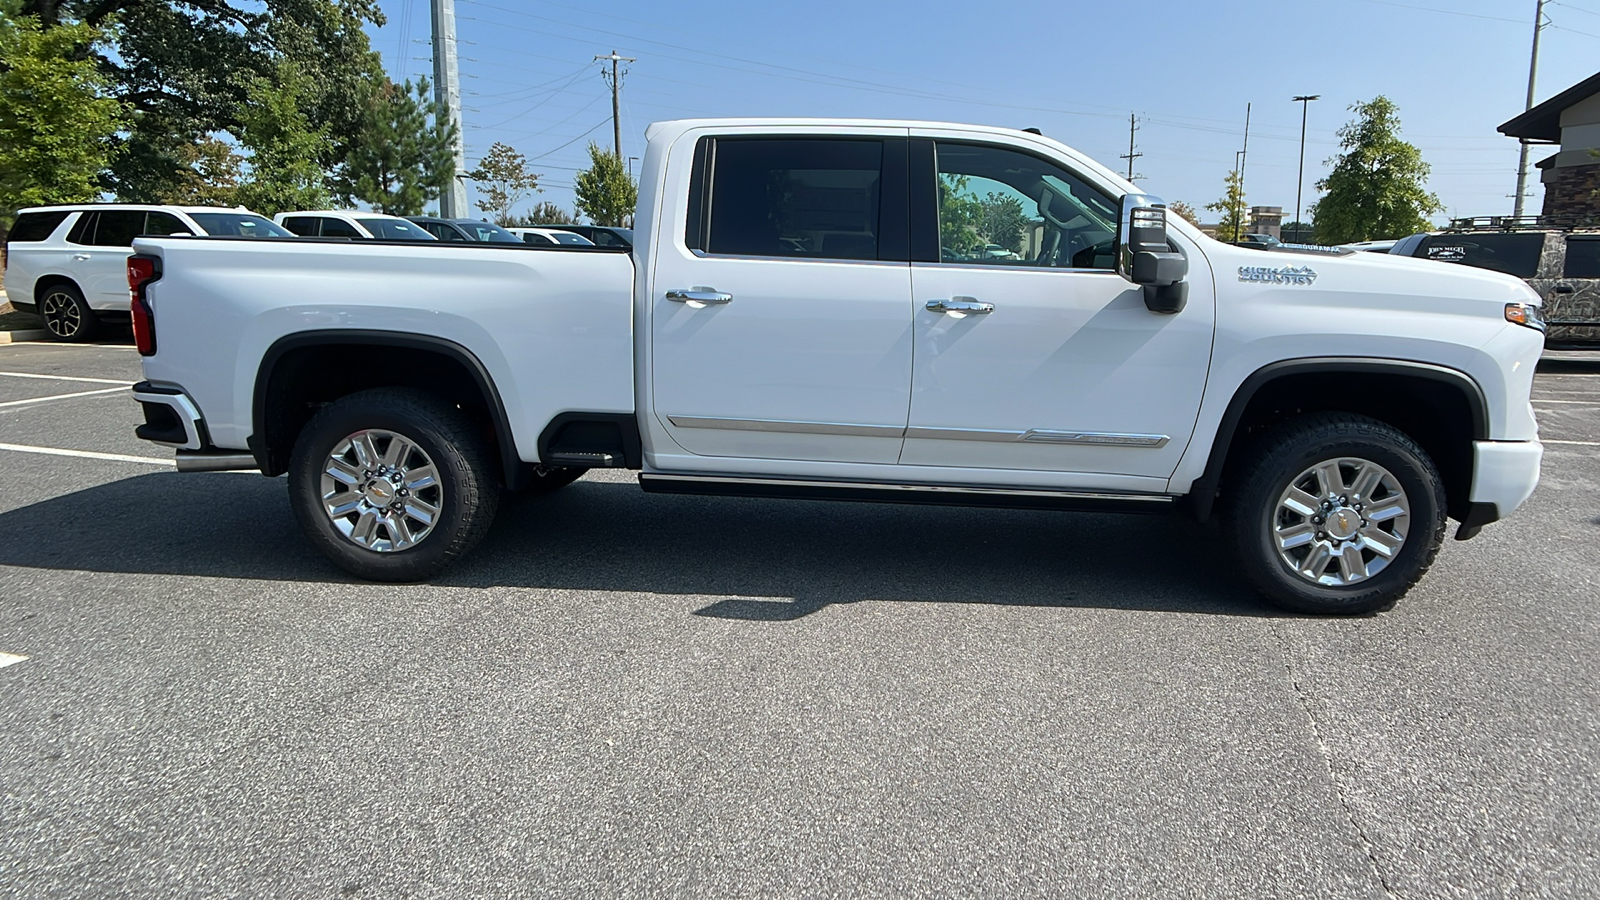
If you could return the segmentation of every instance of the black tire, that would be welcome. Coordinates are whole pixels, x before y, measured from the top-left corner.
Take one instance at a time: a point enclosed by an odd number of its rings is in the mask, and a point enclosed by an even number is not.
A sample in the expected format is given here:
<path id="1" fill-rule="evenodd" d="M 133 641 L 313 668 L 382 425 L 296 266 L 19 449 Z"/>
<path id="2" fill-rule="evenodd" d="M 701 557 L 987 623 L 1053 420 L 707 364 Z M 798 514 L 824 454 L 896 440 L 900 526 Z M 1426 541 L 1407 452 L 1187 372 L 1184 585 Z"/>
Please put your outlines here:
<path id="1" fill-rule="evenodd" d="M 57 341 L 79 343 L 89 340 L 99 328 L 99 318 L 89 307 L 80 289 L 71 283 L 61 282 L 46 289 L 35 299 L 36 307 L 50 338 Z"/>
<path id="2" fill-rule="evenodd" d="M 1224 530 L 1248 580 L 1267 599 L 1286 610 L 1321 615 L 1357 615 L 1389 608 L 1429 569 L 1443 542 L 1446 525 L 1446 500 L 1440 475 L 1429 455 L 1407 435 L 1382 422 L 1355 414 L 1317 413 L 1288 420 L 1254 442 L 1224 493 Z M 1278 505 L 1298 476 L 1327 461 L 1366 460 L 1388 471 L 1410 505 L 1403 538 L 1383 567 L 1368 577 L 1336 585 L 1320 584 L 1296 570 L 1284 556 L 1301 553 L 1298 547 L 1279 553 L 1278 528 L 1312 529 L 1313 534 L 1300 537 L 1309 544 L 1300 560 L 1303 568 L 1319 571 L 1311 556 L 1321 544 L 1331 549 L 1347 546 L 1373 563 L 1378 557 L 1357 538 L 1338 543 L 1334 516 L 1317 509 L 1324 518 L 1303 517 Z M 1359 519 L 1364 534 L 1368 526 L 1364 513 L 1351 513 L 1348 504 L 1338 523 L 1347 530 Z M 1382 499 L 1393 494 L 1381 485 L 1373 493 Z M 1337 556 L 1327 558 L 1328 567 L 1342 569 Z M 1398 519 L 1379 527 L 1399 530 Z M 1344 581 L 1348 576 L 1329 573 L 1323 576 Z M 1353 465 L 1339 471 L 1355 472 Z"/>
<path id="3" fill-rule="evenodd" d="M 531 479 L 522 492 L 530 494 L 543 494 L 550 493 L 568 485 L 582 477 L 589 470 L 582 468 L 536 466 Z"/>
<path id="4" fill-rule="evenodd" d="M 300 433 L 291 456 L 288 481 L 292 510 L 311 543 L 336 565 L 363 579 L 388 582 L 420 582 L 444 569 L 479 543 L 493 519 L 502 493 L 489 449 L 476 423 L 455 405 L 427 393 L 408 389 L 384 388 L 364 391 L 341 398 L 320 410 Z M 430 460 L 438 476 L 437 493 L 429 495 L 439 508 L 432 525 L 412 545 L 394 549 L 371 549 L 343 532 L 323 503 L 323 472 L 333 466 L 332 454 L 351 437 L 369 429 L 401 435 Z M 380 532 L 372 525 L 374 543 L 398 543 L 392 529 Z M 356 527 L 365 513 L 355 511 L 338 520 Z M 367 495 L 348 487 L 340 496 L 359 498 Z M 418 488 L 417 500 L 430 488 Z M 375 537 L 386 533 L 387 541 Z"/>

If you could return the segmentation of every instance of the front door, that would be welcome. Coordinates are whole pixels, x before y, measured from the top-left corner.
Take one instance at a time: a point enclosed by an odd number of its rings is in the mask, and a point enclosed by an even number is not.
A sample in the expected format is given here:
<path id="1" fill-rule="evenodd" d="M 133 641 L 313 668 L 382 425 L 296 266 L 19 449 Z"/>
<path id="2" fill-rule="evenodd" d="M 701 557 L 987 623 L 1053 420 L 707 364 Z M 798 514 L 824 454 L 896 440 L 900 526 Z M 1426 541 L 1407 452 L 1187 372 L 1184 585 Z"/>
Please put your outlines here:
<path id="1" fill-rule="evenodd" d="M 652 405 L 661 428 L 691 457 L 728 457 L 840 462 L 895 463 L 900 453 L 910 390 L 912 339 L 911 285 L 905 234 L 905 141 L 903 136 L 703 138 L 697 146 L 687 233 L 660 235 L 651 291 Z"/>
<path id="2" fill-rule="evenodd" d="M 916 345 L 910 417 L 901 462 L 908 465 L 1037 471 L 1039 484 L 1064 487 L 1162 491 L 1189 441 L 1206 379 L 1213 337 L 1214 301 L 1209 270 L 1197 247 L 1181 246 L 1191 265 L 1189 305 L 1177 315 L 1158 315 L 1145 308 L 1142 290 L 1113 271 L 1119 201 L 1059 164 L 1014 149 L 937 139 L 933 172 L 912 172 L 913 188 L 937 192 L 939 260 L 912 265 Z"/>

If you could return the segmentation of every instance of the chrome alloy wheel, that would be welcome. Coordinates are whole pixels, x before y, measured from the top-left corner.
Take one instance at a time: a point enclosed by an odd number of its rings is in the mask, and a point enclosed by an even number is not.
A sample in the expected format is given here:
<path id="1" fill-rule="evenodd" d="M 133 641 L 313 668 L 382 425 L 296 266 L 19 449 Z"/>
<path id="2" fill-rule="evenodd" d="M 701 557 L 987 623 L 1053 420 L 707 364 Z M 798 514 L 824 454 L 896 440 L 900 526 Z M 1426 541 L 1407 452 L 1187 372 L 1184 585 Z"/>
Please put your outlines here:
<path id="1" fill-rule="evenodd" d="M 58 338 L 73 338 L 82 327 L 82 311 L 75 297 L 62 291 L 52 291 L 45 296 L 39 306 L 39 312 L 50 332 Z"/>
<path id="2" fill-rule="evenodd" d="M 433 531 L 444 504 L 444 489 L 433 461 L 415 442 L 395 432 L 383 430 L 363 430 L 350 435 L 339 442 L 329 456 L 321 478 L 322 506 L 338 532 L 359 546 L 382 554 L 415 547 Z"/>
<path id="3" fill-rule="evenodd" d="M 1410 501 L 1394 474 L 1368 459 L 1342 457 L 1317 463 L 1294 478 L 1280 496 L 1274 516 L 1274 541 L 1281 560 L 1303 579 L 1323 586 L 1348 586 L 1374 577 L 1393 561 L 1405 541 L 1411 513 Z"/>

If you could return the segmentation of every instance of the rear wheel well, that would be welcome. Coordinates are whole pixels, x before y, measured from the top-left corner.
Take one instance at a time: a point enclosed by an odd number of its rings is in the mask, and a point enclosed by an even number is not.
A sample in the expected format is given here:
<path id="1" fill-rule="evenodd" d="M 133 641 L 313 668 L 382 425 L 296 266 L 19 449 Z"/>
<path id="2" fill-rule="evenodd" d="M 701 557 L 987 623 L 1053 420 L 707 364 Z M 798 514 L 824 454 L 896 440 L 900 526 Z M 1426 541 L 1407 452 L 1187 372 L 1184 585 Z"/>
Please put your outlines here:
<path id="1" fill-rule="evenodd" d="M 430 393 L 460 407 L 479 427 L 495 459 L 501 460 L 504 480 L 513 480 L 520 465 L 503 406 L 480 362 L 463 348 L 448 341 L 405 335 L 340 335 L 324 337 L 296 336 L 273 345 L 264 358 L 255 387 L 254 431 L 249 444 L 265 475 L 274 476 L 286 471 L 295 441 L 314 414 L 329 403 L 359 391 L 385 387 L 410 388 Z"/>
<path id="2" fill-rule="evenodd" d="M 36 306 L 41 302 L 41 296 L 51 288 L 60 285 L 67 285 L 75 289 L 82 295 L 82 288 L 70 277 L 58 274 L 41 276 L 35 283 L 33 290 L 34 302 Z"/>
<path id="3" fill-rule="evenodd" d="M 1227 492 L 1230 478 L 1249 456 L 1249 448 L 1272 428 L 1290 417 L 1310 412 L 1353 413 L 1377 419 L 1407 434 L 1432 458 L 1444 482 L 1448 515 L 1461 521 L 1468 511 L 1473 462 L 1472 441 L 1486 436 L 1485 410 L 1476 386 L 1459 373 L 1433 367 L 1351 365 L 1345 368 L 1311 366 L 1301 371 L 1289 370 L 1263 380 L 1240 406 L 1231 407 L 1223 427 L 1234 417 L 1231 433 L 1220 432 L 1205 474 L 1195 485 L 1196 511 L 1205 519 L 1217 490 Z"/>

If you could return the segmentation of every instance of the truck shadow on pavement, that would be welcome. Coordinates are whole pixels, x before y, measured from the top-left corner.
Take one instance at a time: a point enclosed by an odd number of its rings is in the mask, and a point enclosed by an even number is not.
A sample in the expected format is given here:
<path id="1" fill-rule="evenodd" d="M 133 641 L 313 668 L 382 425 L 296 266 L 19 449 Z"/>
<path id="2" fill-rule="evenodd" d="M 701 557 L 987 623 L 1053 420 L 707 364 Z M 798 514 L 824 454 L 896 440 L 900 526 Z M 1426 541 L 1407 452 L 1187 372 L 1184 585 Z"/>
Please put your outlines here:
<path id="1" fill-rule="evenodd" d="M 620 592 L 706 597 L 696 616 L 754 621 L 789 622 L 834 605 L 878 601 L 1117 609 L 1247 616 L 1281 615 L 1254 596 L 1230 568 L 1217 537 L 1179 516 L 1137 516 L 647 495 L 631 483 L 585 479 L 550 496 L 508 496 L 488 537 L 465 561 L 433 580 L 438 586 Z M 362 584 L 321 559 L 301 536 L 288 507 L 284 480 L 241 474 L 186 476 L 162 472 L 104 484 L 0 514 L 0 533 L 18 537 L 0 544 L 0 565 L 59 570 Z"/>

